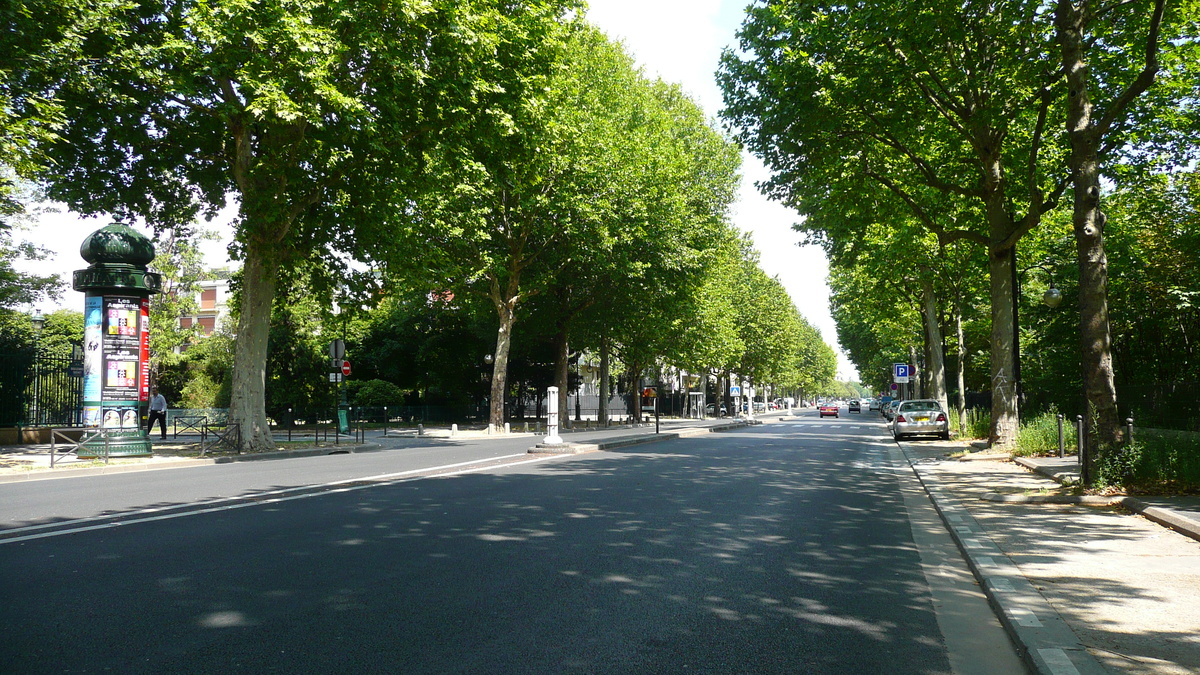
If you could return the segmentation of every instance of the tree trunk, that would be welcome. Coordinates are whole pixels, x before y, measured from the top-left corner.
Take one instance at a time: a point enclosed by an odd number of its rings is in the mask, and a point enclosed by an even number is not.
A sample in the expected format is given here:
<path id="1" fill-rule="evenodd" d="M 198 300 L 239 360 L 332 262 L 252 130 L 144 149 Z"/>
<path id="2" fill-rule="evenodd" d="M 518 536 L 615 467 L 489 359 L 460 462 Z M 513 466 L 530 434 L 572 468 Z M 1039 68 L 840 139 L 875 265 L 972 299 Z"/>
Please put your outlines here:
<path id="1" fill-rule="evenodd" d="M 555 382 L 558 389 L 558 405 L 560 424 L 565 428 L 570 428 L 571 424 L 570 414 L 568 412 L 569 357 L 568 338 L 568 331 L 565 324 L 555 337 Z"/>
<path id="2" fill-rule="evenodd" d="M 965 370 L 966 356 L 965 337 L 962 318 L 961 298 L 956 304 L 954 309 L 957 346 L 957 406 L 959 418 L 959 428 L 966 430 L 967 420 L 965 394 Z"/>
<path id="3" fill-rule="evenodd" d="M 600 358 L 599 389 L 598 387 L 599 398 L 598 421 L 601 426 L 607 426 L 609 419 L 609 399 L 611 395 L 609 387 L 610 367 L 610 351 L 607 336 L 601 337 Z"/>
<path id="4" fill-rule="evenodd" d="M 239 314 L 235 348 L 229 421 L 240 425 L 241 451 L 246 452 L 269 450 L 275 447 L 265 413 L 265 369 L 273 301 L 275 296 L 279 267 L 278 258 L 256 245 L 248 245 L 243 269 L 242 302 Z"/>
<path id="5" fill-rule="evenodd" d="M 942 346 L 943 340 L 939 319 L 939 315 L 932 280 L 922 280 L 922 286 L 927 349 L 926 362 L 926 372 L 928 373 L 926 398 L 936 399 L 944 410 L 948 410 L 944 354 Z"/>
<path id="6" fill-rule="evenodd" d="M 1081 365 L 1086 408 L 1084 417 L 1089 465 L 1084 475 L 1094 476 L 1094 464 L 1101 446 L 1114 446 L 1121 438 L 1113 369 L 1107 299 L 1107 261 L 1103 236 L 1107 217 L 1100 210 L 1100 172 L 1099 147 L 1106 130 L 1096 125 L 1092 118 L 1093 108 L 1089 95 L 1089 81 L 1084 33 L 1090 8 L 1061 0 L 1056 9 L 1056 30 L 1068 84 L 1067 129 L 1071 150 L 1068 160 L 1074 194 L 1073 227 L 1076 240 L 1079 271 L 1079 296 Z M 1150 57 L 1145 70 L 1129 90 L 1140 94 L 1153 80 L 1156 62 Z M 1155 21 L 1161 18 L 1162 3 L 1156 3 Z"/>
<path id="7" fill-rule="evenodd" d="M 498 431 L 503 430 L 505 419 L 505 395 L 507 388 L 507 367 L 511 346 L 511 335 L 516 316 L 515 312 L 516 298 L 506 301 L 497 302 L 496 306 L 499 322 L 494 357 L 489 418 L 489 424 Z"/>
<path id="8" fill-rule="evenodd" d="M 1015 261 L 1015 246 L 998 252 L 989 252 L 990 299 L 992 324 L 990 349 L 992 394 L 991 423 L 989 446 L 997 448 L 1011 448 L 1015 440 L 1018 424 L 1016 401 L 1016 385 L 1014 377 L 1013 321 L 1012 304 L 1015 300 L 1013 293 L 1012 272 Z"/>

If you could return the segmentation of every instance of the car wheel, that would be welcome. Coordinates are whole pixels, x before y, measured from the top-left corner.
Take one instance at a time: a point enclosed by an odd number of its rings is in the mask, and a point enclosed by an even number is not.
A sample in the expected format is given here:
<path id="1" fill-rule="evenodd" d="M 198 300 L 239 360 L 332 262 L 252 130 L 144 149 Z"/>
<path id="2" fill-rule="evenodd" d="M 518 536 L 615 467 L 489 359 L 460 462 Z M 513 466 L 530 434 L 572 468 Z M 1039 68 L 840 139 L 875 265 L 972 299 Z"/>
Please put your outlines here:
<path id="1" fill-rule="evenodd" d="M 951 435 L 949 431 L 947 431 L 940 434 L 941 441 L 942 440 L 947 441 L 951 440 Z"/>

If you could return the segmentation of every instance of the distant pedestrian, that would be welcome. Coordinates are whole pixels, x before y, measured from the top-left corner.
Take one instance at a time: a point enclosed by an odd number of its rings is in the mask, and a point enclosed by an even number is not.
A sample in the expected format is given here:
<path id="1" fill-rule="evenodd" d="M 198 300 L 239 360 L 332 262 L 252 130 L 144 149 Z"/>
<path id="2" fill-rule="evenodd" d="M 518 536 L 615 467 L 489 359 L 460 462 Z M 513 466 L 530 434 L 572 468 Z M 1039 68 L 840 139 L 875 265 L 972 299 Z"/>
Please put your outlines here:
<path id="1" fill-rule="evenodd" d="M 156 420 L 159 422 L 161 431 L 161 439 L 166 440 L 166 415 L 167 403 L 165 398 L 155 387 L 152 391 L 153 395 L 150 402 L 147 435 L 152 433 L 154 424 Z"/>

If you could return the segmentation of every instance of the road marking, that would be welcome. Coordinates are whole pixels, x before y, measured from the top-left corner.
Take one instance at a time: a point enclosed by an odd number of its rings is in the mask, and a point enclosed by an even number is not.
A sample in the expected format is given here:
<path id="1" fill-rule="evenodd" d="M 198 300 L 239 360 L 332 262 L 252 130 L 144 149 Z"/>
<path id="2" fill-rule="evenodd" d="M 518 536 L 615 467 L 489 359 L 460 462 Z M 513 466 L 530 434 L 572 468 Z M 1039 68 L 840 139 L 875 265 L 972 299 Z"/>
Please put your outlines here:
<path id="1" fill-rule="evenodd" d="M 1037 650 L 1039 655 L 1054 675 L 1079 675 L 1079 672 L 1070 660 L 1065 650 L 1058 648 L 1041 648 Z"/>
<path id="2" fill-rule="evenodd" d="M 527 452 L 452 464 L 358 478 L 340 480 L 327 483 L 277 490 L 259 494 L 227 498 L 201 503 L 219 505 L 196 509 L 196 503 L 141 510 L 129 513 L 91 517 L 11 529 L 0 531 L 0 545 L 51 537 L 66 534 L 111 528 L 131 524 L 164 520 L 295 500 L 324 495 L 348 492 L 421 478 L 443 477 L 472 473 L 492 468 L 516 466 L 543 461 L 555 456 L 549 455 L 518 462 L 480 465 L 481 463 L 529 456 Z M 34 532 L 50 528 L 63 528 L 50 532 L 41 532 L 19 536 L 7 536 L 15 533 Z M 305 494 L 290 494 L 303 491 Z M 457 471 L 451 469 L 467 467 Z"/>

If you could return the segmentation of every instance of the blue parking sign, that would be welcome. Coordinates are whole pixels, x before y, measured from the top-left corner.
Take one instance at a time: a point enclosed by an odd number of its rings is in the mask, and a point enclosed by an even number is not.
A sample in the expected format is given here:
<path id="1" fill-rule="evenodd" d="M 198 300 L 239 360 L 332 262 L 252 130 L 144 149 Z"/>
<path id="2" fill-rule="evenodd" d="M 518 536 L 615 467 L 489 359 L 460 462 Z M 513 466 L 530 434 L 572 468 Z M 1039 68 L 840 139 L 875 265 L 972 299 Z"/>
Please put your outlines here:
<path id="1" fill-rule="evenodd" d="M 908 382 L 910 375 L 910 368 L 908 364 L 900 363 L 893 364 L 894 374 L 894 381 L 900 383 L 904 383 Z"/>

